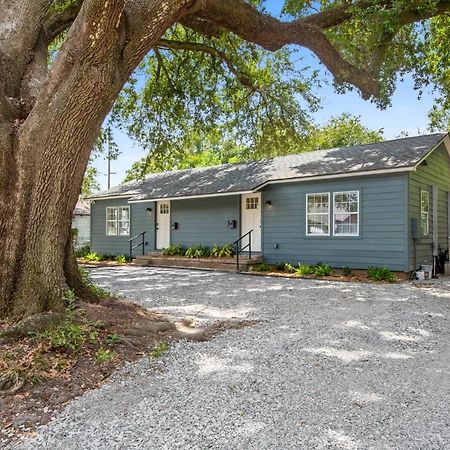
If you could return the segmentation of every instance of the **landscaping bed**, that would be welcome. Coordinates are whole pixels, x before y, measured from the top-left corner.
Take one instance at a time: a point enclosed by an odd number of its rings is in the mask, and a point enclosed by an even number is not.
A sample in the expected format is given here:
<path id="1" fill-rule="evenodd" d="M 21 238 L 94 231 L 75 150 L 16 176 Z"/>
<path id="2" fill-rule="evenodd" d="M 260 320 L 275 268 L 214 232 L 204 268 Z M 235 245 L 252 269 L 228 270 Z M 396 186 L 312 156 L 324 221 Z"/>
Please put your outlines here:
<path id="1" fill-rule="evenodd" d="M 168 321 L 163 314 L 151 312 L 134 303 L 108 296 L 96 304 L 81 302 L 69 306 L 65 313 L 42 315 L 32 320 L 45 324 L 39 331 L 24 334 L 19 327 L 0 321 L 0 447 L 6 446 L 19 436 L 33 434 L 34 427 L 48 422 L 56 412 L 73 399 L 87 390 L 100 386 L 118 367 L 142 357 L 157 358 L 169 349 L 170 342 L 181 338 L 200 341 L 207 340 L 226 329 L 247 326 L 250 322 L 228 322 L 220 321 L 206 328 L 195 328 L 185 321 L 176 323 Z M 25 329 L 34 329 L 28 323 Z"/>
<path id="2" fill-rule="evenodd" d="M 368 270 L 344 268 L 342 269 L 333 269 L 329 266 L 321 263 L 309 266 L 300 264 L 296 266 L 288 264 L 280 264 L 270 265 L 266 263 L 262 263 L 253 268 L 255 269 L 248 274 L 255 275 L 308 279 L 318 279 L 332 281 L 354 282 L 375 283 L 394 283 L 408 280 L 409 274 L 402 272 L 392 272 L 385 268 L 379 267 L 369 268 Z"/>

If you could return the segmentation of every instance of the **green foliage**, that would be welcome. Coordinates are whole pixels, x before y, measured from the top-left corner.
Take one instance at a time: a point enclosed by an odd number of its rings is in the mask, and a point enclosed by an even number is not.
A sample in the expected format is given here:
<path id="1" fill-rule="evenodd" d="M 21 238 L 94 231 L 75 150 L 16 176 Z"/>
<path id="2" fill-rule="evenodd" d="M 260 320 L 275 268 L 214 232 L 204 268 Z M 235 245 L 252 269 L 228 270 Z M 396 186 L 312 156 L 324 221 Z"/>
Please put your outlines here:
<path id="1" fill-rule="evenodd" d="M 277 262 L 273 265 L 275 269 L 279 271 L 283 271 L 286 270 L 286 263 L 283 263 Z"/>
<path id="2" fill-rule="evenodd" d="M 85 342 L 87 337 L 87 328 L 85 325 L 72 322 L 71 318 L 67 318 L 63 323 L 55 327 L 46 329 L 45 331 L 37 335 L 37 339 L 41 341 L 47 341 L 50 349 L 62 351 L 68 351 L 75 352 L 79 351 L 82 346 Z"/>
<path id="3" fill-rule="evenodd" d="M 97 363 L 100 364 L 108 363 L 109 362 L 115 358 L 117 354 L 113 350 L 109 349 L 99 348 L 96 353 L 95 358 Z"/>
<path id="4" fill-rule="evenodd" d="M 232 257 L 236 251 L 231 243 L 229 243 L 222 246 L 214 245 L 212 249 L 211 250 L 211 256 L 216 257 L 222 258 L 223 257 Z"/>
<path id="5" fill-rule="evenodd" d="M 148 355 L 152 358 L 157 358 L 161 357 L 165 353 L 169 351 L 169 344 L 166 342 L 157 342 L 154 347 L 152 351 Z"/>
<path id="6" fill-rule="evenodd" d="M 376 281 L 383 281 L 394 282 L 398 281 L 396 276 L 386 267 L 376 267 L 372 266 L 367 269 L 368 278 L 373 280 Z"/>
<path id="7" fill-rule="evenodd" d="M 262 262 L 254 267 L 254 270 L 258 272 L 266 272 L 270 271 L 271 267 L 270 265 L 264 262 Z"/>
<path id="8" fill-rule="evenodd" d="M 97 286 L 92 280 L 90 276 L 89 272 L 80 267 L 79 266 L 79 271 L 82 279 L 84 283 L 89 289 L 96 297 L 105 298 L 111 295 L 110 293 L 103 289 Z"/>
<path id="9" fill-rule="evenodd" d="M 118 255 L 115 257 L 115 261 L 120 264 L 126 264 L 128 262 L 129 258 L 124 255 Z"/>
<path id="10" fill-rule="evenodd" d="M 76 297 L 74 292 L 70 289 L 66 289 L 64 292 L 63 297 L 64 304 L 66 305 L 68 311 L 72 311 L 76 309 Z"/>
<path id="11" fill-rule="evenodd" d="M 345 276 L 349 276 L 352 275 L 353 272 L 351 268 L 347 266 L 343 266 L 345 267 L 342 267 L 342 271 Z"/>
<path id="12" fill-rule="evenodd" d="M 123 341 L 120 335 L 116 333 L 112 333 L 107 336 L 106 340 L 108 344 L 108 345 L 113 346 L 119 344 Z"/>
<path id="13" fill-rule="evenodd" d="M 330 265 L 326 264 L 322 264 L 320 263 L 314 266 L 313 274 L 319 277 L 332 275 L 333 271 Z"/>
<path id="14" fill-rule="evenodd" d="M 284 270 L 289 273 L 295 273 L 296 271 L 296 267 L 289 263 L 285 263 L 284 266 Z"/>
<path id="15" fill-rule="evenodd" d="M 193 258 L 205 258 L 209 257 L 211 253 L 209 248 L 207 246 L 203 245 L 193 245 L 186 250 L 185 255 L 186 257 Z"/>
<path id="16" fill-rule="evenodd" d="M 81 195 L 85 197 L 89 196 L 93 194 L 101 188 L 97 180 L 99 173 L 98 169 L 90 165 L 89 165 L 86 170 L 82 185 L 81 191 Z"/>
<path id="17" fill-rule="evenodd" d="M 84 258 L 85 260 L 90 262 L 99 261 L 100 261 L 100 259 L 99 254 L 98 256 L 96 252 L 90 252 L 86 254 L 85 253 Z"/>
<path id="18" fill-rule="evenodd" d="M 178 244 L 174 245 L 171 245 L 167 247 L 162 249 L 161 253 L 164 255 L 169 256 L 180 255 L 184 255 L 185 251 L 181 245 L 182 244 Z"/>
<path id="19" fill-rule="evenodd" d="M 78 258 L 85 258 L 86 255 L 92 252 L 89 245 L 87 245 L 75 250 L 75 256 Z"/>
<path id="20" fill-rule="evenodd" d="M 310 275 L 314 273 L 314 266 L 299 263 L 297 267 L 295 269 L 295 273 L 300 276 L 306 275 Z"/>

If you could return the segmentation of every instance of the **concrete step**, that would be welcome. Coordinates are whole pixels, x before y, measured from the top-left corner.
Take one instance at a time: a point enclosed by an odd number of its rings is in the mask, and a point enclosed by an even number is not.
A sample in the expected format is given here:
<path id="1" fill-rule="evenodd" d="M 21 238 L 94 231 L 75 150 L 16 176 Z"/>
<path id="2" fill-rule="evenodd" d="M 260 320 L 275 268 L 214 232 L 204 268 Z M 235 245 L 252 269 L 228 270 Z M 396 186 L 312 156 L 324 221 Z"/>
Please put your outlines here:
<path id="1" fill-rule="evenodd" d="M 216 258 L 212 257 L 208 258 L 189 258 L 177 256 L 164 256 L 160 254 L 149 254 L 137 256 L 133 259 L 133 264 L 143 266 L 170 267 L 196 269 L 205 269 L 232 272 L 236 271 L 236 258 Z M 250 259 L 246 256 L 240 256 L 240 269 L 242 272 L 251 271 L 254 266 L 260 264 L 262 261 L 262 257 L 258 255 L 253 257 Z"/>

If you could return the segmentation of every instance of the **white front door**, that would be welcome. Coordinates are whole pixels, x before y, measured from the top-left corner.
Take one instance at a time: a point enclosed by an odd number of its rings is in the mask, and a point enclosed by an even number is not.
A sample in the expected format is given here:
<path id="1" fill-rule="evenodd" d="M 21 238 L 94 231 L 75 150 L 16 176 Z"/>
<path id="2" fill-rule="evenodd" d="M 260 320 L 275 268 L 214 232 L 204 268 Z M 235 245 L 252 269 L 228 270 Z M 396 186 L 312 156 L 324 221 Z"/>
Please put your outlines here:
<path id="1" fill-rule="evenodd" d="M 246 194 L 242 195 L 241 218 L 241 235 L 244 235 L 252 229 L 251 247 L 252 251 L 261 252 L 261 193 L 256 193 L 254 194 Z M 241 242 L 242 247 L 248 244 L 248 238 L 246 238 Z"/>
<path id="2" fill-rule="evenodd" d="M 158 201 L 157 204 L 156 227 L 156 248 L 160 249 L 168 247 L 170 244 L 170 201 Z"/>

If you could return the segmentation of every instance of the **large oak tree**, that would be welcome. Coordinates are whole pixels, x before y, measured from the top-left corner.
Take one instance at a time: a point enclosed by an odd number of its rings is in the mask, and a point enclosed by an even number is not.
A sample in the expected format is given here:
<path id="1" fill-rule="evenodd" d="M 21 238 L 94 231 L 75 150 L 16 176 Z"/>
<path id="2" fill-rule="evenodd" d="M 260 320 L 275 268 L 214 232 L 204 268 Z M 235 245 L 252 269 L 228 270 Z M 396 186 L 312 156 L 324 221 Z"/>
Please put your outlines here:
<path id="1" fill-rule="evenodd" d="M 62 292 L 67 286 L 81 290 L 76 265 L 70 257 L 70 229 L 71 215 L 80 191 L 84 172 L 101 126 L 128 79 L 153 48 L 153 58 L 160 59 L 159 49 L 165 49 L 207 53 L 221 60 L 243 85 L 253 90 L 251 79 L 236 68 L 232 56 L 207 43 L 228 34 L 272 52 L 291 45 L 312 51 L 332 76 L 338 89 L 357 88 L 364 99 L 377 99 L 383 105 L 392 92 L 396 75 L 417 68 L 417 81 L 425 83 L 434 76 L 435 60 L 424 56 L 435 50 L 425 48 L 430 19 L 441 18 L 436 26 L 440 32 L 447 27 L 450 0 L 323 0 L 319 2 L 287 0 L 284 11 L 289 20 L 282 21 L 265 13 L 260 1 L 228 0 L 0 0 L 0 317 L 16 317 L 61 307 Z M 205 39 L 191 41 L 172 39 L 174 26 L 182 27 Z M 53 60 L 49 50 L 56 41 L 63 42 Z"/>

